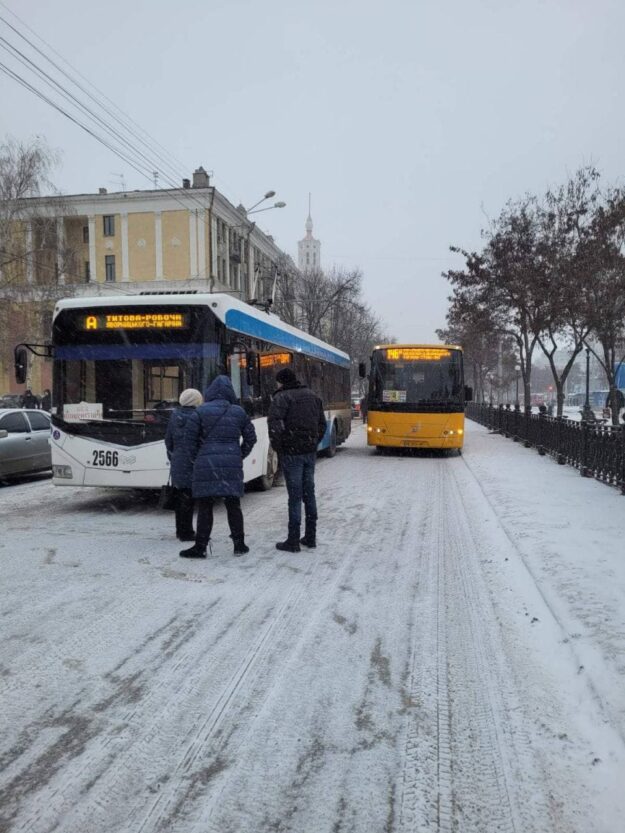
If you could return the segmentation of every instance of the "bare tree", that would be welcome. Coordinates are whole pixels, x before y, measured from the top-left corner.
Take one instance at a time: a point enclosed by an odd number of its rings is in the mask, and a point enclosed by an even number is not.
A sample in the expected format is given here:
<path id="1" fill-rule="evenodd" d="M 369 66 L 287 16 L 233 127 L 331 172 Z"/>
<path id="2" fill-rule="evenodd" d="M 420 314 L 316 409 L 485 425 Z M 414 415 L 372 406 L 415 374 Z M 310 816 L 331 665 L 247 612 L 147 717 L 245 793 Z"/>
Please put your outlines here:
<path id="1" fill-rule="evenodd" d="M 622 396 L 617 387 L 617 378 L 620 368 L 625 362 L 625 258 L 623 251 L 625 244 L 625 192 L 621 189 L 611 189 L 606 193 L 603 203 L 596 208 L 592 221 L 591 234 L 587 235 L 580 248 L 579 257 L 580 268 L 587 274 L 586 290 L 584 298 L 589 327 L 597 344 L 589 347 L 604 370 L 609 389 L 609 397 L 613 424 L 617 426 Z"/>
<path id="2" fill-rule="evenodd" d="M 327 273 L 320 270 L 306 271 L 302 273 L 282 267 L 280 271 L 275 300 L 275 309 L 282 318 L 314 336 L 330 343 L 349 354 L 354 360 L 363 360 L 369 355 L 374 344 L 385 340 L 381 323 L 365 302 L 362 291 L 362 273 L 358 270 L 334 269 Z M 357 363 L 352 368 L 352 384 L 357 383 Z"/>
<path id="3" fill-rule="evenodd" d="M 5 367 L 11 364 L 11 352 L 15 342 L 24 339 L 38 341 L 49 338 L 49 322 L 54 300 L 71 292 L 67 285 L 60 285 L 60 276 L 67 277 L 69 283 L 76 282 L 81 278 L 76 274 L 74 253 L 66 243 L 64 235 L 59 235 L 59 219 L 71 213 L 66 201 L 55 190 L 50 179 L 51 172 L 58 163 L 58 155 L 40 137 L 26 143 L 9 138 L 0 145 L 0 360 Z"/>

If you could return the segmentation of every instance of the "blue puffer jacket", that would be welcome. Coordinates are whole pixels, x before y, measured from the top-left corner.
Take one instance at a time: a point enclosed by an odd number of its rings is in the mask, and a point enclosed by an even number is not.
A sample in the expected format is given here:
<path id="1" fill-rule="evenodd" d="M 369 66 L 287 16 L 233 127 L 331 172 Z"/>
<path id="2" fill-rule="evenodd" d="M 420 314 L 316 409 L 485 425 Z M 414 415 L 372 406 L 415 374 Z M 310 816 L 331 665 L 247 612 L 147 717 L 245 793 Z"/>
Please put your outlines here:
<path id="1" fill-rule="evenodd" d="M 218 376 L 206 390 L 204 396 L 205 402 L 189 418 L 185 434 L 185 442 L 190 457 L 194 460 L 192 488 L 193 498 L 242 496 L 244 491 L 242 460 L 248 456 L 256 442 L 256 433 L 249 417 L 236 402 L 236 396 L 230 380 L 227 376 Z"/>
<path id="2" fill-rule="evenodd" d="M 187 406 L 176 409 L 171 416 L 167 428 L 165 439 L 167 453 L 171 466 L 171 481 L 173 486 L 180 489 L 190 489 L 192 484 L 193 466 L 193 460 L 190 456 L 188 448 L 185 441 L 186 427 L 190 416 L 195 413 L 196 407 Z"/>

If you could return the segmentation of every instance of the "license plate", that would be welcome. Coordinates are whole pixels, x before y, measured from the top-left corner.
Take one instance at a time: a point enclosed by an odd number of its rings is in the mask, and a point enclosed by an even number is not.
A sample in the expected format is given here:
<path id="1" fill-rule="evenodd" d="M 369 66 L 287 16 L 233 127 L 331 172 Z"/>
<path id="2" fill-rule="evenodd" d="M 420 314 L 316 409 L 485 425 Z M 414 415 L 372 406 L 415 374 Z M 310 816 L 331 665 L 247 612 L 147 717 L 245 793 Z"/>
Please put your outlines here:
<path id="1" fill-rule="evenodd" d="M 402 445 L 406 447 L 417 447 L 426 445 L 425 441 L 421 440 L 403 440 Z"/>

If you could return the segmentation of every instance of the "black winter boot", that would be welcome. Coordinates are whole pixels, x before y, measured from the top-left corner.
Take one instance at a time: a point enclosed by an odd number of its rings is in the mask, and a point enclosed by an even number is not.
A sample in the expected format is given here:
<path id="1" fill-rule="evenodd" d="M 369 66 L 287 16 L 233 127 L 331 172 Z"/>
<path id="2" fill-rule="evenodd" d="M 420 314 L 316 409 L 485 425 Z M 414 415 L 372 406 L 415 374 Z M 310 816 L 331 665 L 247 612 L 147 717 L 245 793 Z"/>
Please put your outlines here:
<path id="1" fill-rule="evenodd" d="M 233 539 L 234 547 L 233 555 L 238 556 L 245 554 L 249 552 L 249 547 L 245 543 L 244 538 L 237 538 Z"/>
<path id="2" fill-rule="evenodd" d="M 206 558 L 207 553 L 206 548 L 201 546 L 196 543 L 191 547 L 187 549 L 180 551 L 179 556 L 185 558 Z"/>
<path id="3" fill-rule="evenodd" d="M 316 531 L 317 519 L 308 519 L 307 517 L 305 524 L 305 535 L 300 539 L 300 543 L 309 548 L 316 548 Z"/>
<path id="4" fill-rule="evenodd" d="M 289 536 L 285 541 L 276 543 L 276 549 L 289 552 L 296 553 L 300 552 L 301 550 L 299 542 L 299 534 L 297 537 L 293 537 Z"/>

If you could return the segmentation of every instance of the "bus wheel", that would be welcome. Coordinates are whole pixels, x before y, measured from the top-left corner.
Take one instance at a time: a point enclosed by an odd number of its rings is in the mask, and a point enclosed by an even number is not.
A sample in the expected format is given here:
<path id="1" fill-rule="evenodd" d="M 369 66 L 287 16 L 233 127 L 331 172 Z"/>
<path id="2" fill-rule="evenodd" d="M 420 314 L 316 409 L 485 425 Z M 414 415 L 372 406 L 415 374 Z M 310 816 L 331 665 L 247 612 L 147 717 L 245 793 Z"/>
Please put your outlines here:
<path id="1" fill-rule="evenodd" d="M 268 454 L 266 474 L 256 479 L 255 482 L 259 491 L 269 491 L 273 486 L 278 466 L 278 458 L 276 452 L 270 448 Z"/>
<path id="2" fill-rule="evenodd" d="M 337 449 L 337 433 L 336 422 L 333 422 L 330 439 L 330 443 L 328 447 L 324 452 L 324 455 L 329 458 L 331 458 L 335 456 Z"/>

